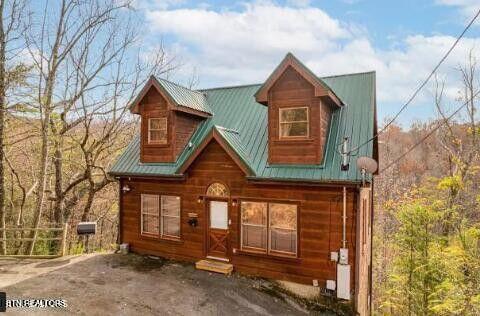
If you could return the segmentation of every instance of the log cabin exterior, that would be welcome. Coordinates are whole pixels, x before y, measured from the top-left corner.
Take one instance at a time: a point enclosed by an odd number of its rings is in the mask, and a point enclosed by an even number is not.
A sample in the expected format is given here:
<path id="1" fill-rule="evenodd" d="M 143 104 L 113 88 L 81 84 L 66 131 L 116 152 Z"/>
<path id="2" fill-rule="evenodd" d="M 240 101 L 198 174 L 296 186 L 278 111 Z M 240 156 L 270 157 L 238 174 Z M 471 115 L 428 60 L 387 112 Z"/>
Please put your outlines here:
<path id="1" fill-rule="evenodd" d="M 355 156 L 365 156 L 378 159 L 376 139 L 359 148 L 349 159 L 348 168 L 343 168 L 339 144 L 347 137 L 349 148 L 353 149 L 369 140 L 376 132 L 375 72 L 371 72 L 319 78 L 289 52 L 263 84 L 226 87 L 193 91 L 165 80 L 152 77 L 131 106 L 131 112 L 141 116 L 140 132 L 111 168 L 110 173 L 120 181 L 120 238 L 122 243 L 128 243 L 133 252 L 195 262 L 206 258 L 231 264 L 236 271 L 247 274 L 331 288 L 332 282 L 339 298 L 352 300 L 360 314 L 368 314 L 371 279 L 371 225 L 373 217 L 372 198 L 373 179 L 370 174 L 362 184 L 362 176 L 355 163 Z"/>

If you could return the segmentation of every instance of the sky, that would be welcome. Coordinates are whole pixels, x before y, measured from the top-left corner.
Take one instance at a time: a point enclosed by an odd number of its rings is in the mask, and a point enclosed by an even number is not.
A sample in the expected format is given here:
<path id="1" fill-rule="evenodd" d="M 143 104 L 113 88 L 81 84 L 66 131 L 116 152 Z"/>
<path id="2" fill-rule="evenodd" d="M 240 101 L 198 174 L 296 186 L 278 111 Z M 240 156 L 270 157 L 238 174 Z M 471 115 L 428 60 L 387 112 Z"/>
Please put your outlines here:
<path id="1" fill-rule="evenodd" d="M 287 53 L 291 52 L 319 76 L 369 71 L 376 71 L 378 119 L 380 123 L 393 116 L 408 99 L 415 89 L 430 72 L 480 7 L 479 0 L 385 1 L 345 0 L 221 1 L 152 0 L 137 0 L 136 4 L 145 25 L 144 42 L 147 51 L 162 41 L 170 54 L 177 56 L 183 65 L 173 76 L 175 81 L 186 83 L 193 73 L 198 77 L 198 87 L 202 88 L 257 83 L 263 82 Z M 470 52 L 480 58 L 480 18 L 438 71 L 438 79 L 445 82 L 446 106 L 451 109 L 460 104 L 458 100 L 460 83 L 459 66 L 464 65 Z M 433 102 L 434 86 L 432 81 L 397 121 L 405 127 L 417 120 L 424 121 L 435 117 Z"/>

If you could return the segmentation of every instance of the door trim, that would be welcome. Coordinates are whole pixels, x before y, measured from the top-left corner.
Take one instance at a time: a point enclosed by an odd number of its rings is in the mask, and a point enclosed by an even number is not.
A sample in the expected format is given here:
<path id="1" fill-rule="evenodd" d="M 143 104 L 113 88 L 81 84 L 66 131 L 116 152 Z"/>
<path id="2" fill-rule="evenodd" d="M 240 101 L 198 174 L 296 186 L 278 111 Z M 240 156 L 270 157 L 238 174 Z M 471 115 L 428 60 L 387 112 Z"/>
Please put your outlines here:
<path id="1" fill-rule="evenodd" d="M 230 226 L 231 226 L 230 221 L 231 220 L 230 215 L 231 210 L 230 209 L 230 198 L 214 197 L 207 197 L 204 199 L 205 203 L 205 214 L 206 218 L 205 223 L 205 232 L 204 236 L 205 240 L 204 247 L 204 254 L 205 258 L 229 262 L 231 259 L 230 252 L 231 254 L 230 243 L 230 235 L 231 231 Z M 224 202 L 227 203 L 227 227 L 226 247 L 225 258 L 209 255 L 209 247 L 210 241 L 209 242 L 210 235 L 209 237 L 210 229 L 210 202 L 212 201 Z"/>

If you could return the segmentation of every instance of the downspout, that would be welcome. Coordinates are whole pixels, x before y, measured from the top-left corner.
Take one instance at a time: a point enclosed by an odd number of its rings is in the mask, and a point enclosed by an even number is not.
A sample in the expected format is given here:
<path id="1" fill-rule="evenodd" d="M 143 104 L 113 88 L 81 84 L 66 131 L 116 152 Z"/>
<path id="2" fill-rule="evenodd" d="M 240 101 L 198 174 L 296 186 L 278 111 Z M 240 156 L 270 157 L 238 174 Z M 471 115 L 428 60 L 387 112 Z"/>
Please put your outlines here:
<path id="1" fill-rule="evenodd" d="M 350 289 L 350 267 L 349 263 L 346 232 L 347 221 L 347 189 L 344 185 L 343 190 L 343 200 L 342 223 L 342 247 L 339 252 L 339 260 L 337 264 L 337 298 L 347 300 L 351 300 Z"/>
<path id="2" fill-rule="evenodd" d="M 347 213 L 346 215 L 347 209 L 347 189 L 344 185 L 343 190 L 343 209 L 342 218 L 343 222 L 342 229 L 342 248 L 347 248 L 346 232 L 347 218 Z"/>

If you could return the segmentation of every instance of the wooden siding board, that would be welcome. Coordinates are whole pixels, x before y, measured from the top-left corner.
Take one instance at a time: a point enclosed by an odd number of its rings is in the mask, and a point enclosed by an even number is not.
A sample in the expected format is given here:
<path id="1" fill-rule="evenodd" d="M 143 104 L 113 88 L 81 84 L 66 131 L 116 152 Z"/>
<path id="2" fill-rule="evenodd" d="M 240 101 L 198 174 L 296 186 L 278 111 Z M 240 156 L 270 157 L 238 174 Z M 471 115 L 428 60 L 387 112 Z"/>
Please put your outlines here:
<path id="1" fill-rule="evenodd" d="M 206 221 L 204 203 L 197 203 L 198 197 L 204 194 L 208 185 L 213 181 L 219 181 L 227 185 L 231 193 L 231 197 L 240 201 L 244 199 L 276 199 L 299 202 L 299 220 L 298 225 L 300 240 L 299 252 L 300 256 L 297 262 L 274 257 L 267 258 L 243 254 L 230 254 L 236 270 L 244 273 L 311 284 L 313 278 L 321 282 L 335 277 L 335 264 L 329 261 L 329 251 L 337 250 L 341 245 L 341 222 L 342 203 L 331 203 L 332 199 L 340 199 L 342 193 L 339 188 L 322 188 L 309 186 L 256 184 L 248 182 L 237 165 L 216 141 L 212 141 L 189 167 L 187 178 L 183 181 L 165 182 L 132 178 L 129 182 L 127 178 L 121 180 L 131 186 L 132 191 L 124 194 L 121 201 L 123 212 L 122 221 L 123 241 L 131 244 L 133 251 L 154 254 L 171 258 L 192 261 L 204 258 L 205 229 Z M 140 209 L 140 193 L 169 194 L 178 194 L 182 197 L 181 224 L 182 238 L 180 243 L 142 237 L 139 232 Z M 348 211 L 347 236 L 349 243 L 355 239 L 355 191 L 349 190 L 347 203 Z M 231 238 L 231 248 L 240 249 L 239 233 L 240 225 L 239 220 L 239 202 L 236 207 L 230 206 L 232 223 L 230 230 Z M 188 225 L 188 216 L 190 212 L 198 213 L 199 227 L 193 228 Z M 350 262 L 353 266 L 355 260 L 355 244 L 350 247 Z"/>

